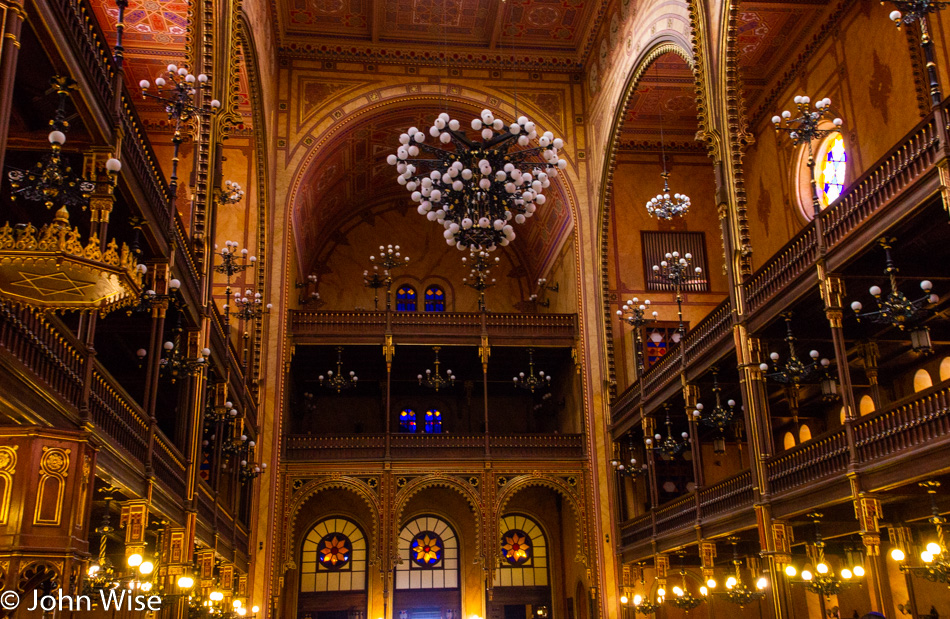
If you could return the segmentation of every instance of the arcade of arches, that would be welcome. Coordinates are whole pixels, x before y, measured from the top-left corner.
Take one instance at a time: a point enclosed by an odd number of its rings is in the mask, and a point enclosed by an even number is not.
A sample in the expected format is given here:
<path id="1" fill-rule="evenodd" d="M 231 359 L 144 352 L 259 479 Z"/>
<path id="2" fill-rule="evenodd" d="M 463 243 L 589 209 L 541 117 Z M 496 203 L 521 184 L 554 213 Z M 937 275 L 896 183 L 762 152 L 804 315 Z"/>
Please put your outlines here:
<path id="1" fill-rule="evenodd" d="M 949 616 L 950 358 L 950 12 L 934 0 L 478 0 L 0 0 L 0 458 L 0 586 L 24 600 L 17 610 L 0 594 L 0 617 L 155 616 L 164 619 L 499 619 L 937 617 Z M 31 599 L 60 592 L 94 598 L 90 610 L 28 608 Z M 155 597 L 157 607 L 108 609 L 98 596 L 113 590 Z M 453 168 L 456 147 L 480 169 Z"/>

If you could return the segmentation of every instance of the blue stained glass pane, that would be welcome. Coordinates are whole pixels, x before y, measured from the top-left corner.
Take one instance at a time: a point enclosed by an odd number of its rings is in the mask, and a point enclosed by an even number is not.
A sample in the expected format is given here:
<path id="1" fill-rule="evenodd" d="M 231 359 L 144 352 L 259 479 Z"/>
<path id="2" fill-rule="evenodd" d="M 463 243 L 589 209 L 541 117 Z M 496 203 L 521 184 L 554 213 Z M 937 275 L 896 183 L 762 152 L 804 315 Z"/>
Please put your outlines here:
<path id="1" fill-rule="evenodd" d="M 425 418 L 425 433 L 432 434 L 441 433 L 442 427 L 441 411 L 433 410 L 427 410 Z"/>
<path id="2" fill-rule="evenodd" d="M 425 303 L 424 308 L 426 312 L 445 312 L 445 295 L 443 290 L 437 286 L 429 286 L 425 292 Z"/>
<path id="3" fill-rule="evenodd" d="M 399 427 L 401 433 L 415 433 L 417 428 L 415 412 L 411 409 L 404 409 L 400 414 Z"/>
<path id="4" fill-rule="evenodd" d="M 405 312 L 415 312 L 417 309 L 417 295 L 416 290 L 411 286 L 405 285 L 399 287 L 396 292 L 396 311 Z"/>

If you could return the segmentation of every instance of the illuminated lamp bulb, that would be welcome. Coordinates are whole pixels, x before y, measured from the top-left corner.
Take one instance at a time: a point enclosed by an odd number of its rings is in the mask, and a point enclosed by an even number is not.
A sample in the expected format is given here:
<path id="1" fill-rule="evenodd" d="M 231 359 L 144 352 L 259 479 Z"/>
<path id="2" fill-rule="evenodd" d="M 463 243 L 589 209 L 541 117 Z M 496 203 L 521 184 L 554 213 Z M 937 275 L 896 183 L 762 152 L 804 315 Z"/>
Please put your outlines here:
<path id="1" fill-rule="evenodd" d="M 139 566 L 139 572 L 144 575 L 147 575 L 152 573 L 154 569 L 154 564 L 150 561 L 143 561 Z"/>
<path id="2" fill-rule="evenodd" d="M 905 558 L 905 554 L 900 548 L 895 548 L 891 551 L 890 555 L 893 560 L 899 561 L 903 561 Z"/>
<path id="3" fill-rule="evenodd" d="M 222 600 L 223 600 L 223 593 L 218 591 L 212 591 L 209 595 L 209 599 L 214 602 L 218 602 Z"/>
<path id="4" fill-rule="evenodd" d="M 98 564 L 94 563 L 89 566 L 87 573 L 89 577 L 93 577 L 100 571 L 100 567 Z"/>
<path id="5" fill-rule="evenodd" d="M 846 580 L 850 580 L 851 579 L 853 575 L 852 571 L 846 568 L 842 569 L 840 574 L 842 579 Z"/>
<path id="6" fill-rule="evenodd" d="M 142 555 L 137 553 L 133 553 L 127 557 L 127 564 L 131 567 L 137 567 L 141 565 L 143 561 Z"/>
<path id="7" fill-rule="evenodd" d="M 232 604 L 233 607 L 236 608 L 240 608 L 242 605 L 241 601 L 239 599 L 235 599 Z"/>
<path id="8" fill-rule="evenodd" d="M 639 606 L 642 603 L 643 599 L 641 595 L 637 594 L 633 597 L 633 602 L 635 606 Z"/>
<path id="9" fill-rule="evenodd" d="M 819 574 L 825 574 L 827 573 L 829 569 L 827 564 L 823 563 L 819 563 L 818 565 L 817 563 L 816 569 Z"/>
<path id="10" fill-rule="evenodd" d="M 797 571 L 795 567 L 793 565 L 789 565 L 785 567 L 785 572 L 788 577 L 793 577 L 797 575 Z"/>
<path id="11" fill-rule="evenodd" d="M 758 590 L 763 590 L 768 587 L 768 582 L 767 578 L 763 576 L 759 578 L 756 582 L 756 586 Z"/>
<path id="12" fill-rule="evenodd" d="M 726 586 L 728 589 L 732 589 L 737 583 L 737 579 L 734 577 L 729 577 L 726 582 Z"/>
<path id="13" fill-rule="evenodd" d="M 803 570 L 801 574 L 804 581 L 811 581 L 813 577 L 812 573 L 811 572 L 807 570 Z"/>
<path id="14" fill-rule="evenodd" d="M 683 589 L 678 586 L 673 586 L 673 591 L 676 596 L 681 597 L 685 594 L 684 593 Z"/>
<path id="15" fill-rule="evenodd" d="M 707 580 L 706 585 L 707 585 L 709 589 L 713 589 L 717 586 L 717 582 L 712 578 L 711 578 Z"/>
<path id="16" fill-rule="evenodd" d="M 661 588 L 659 588 L 657 592 L 657 594 L 659 598 L 663 598 L 665 597 L 666 593 L 665 589 Z"/>
<path id="17" fill-rule="evenodd" d="M 934 555 L 939 555 L 942 551 L 941 547 L 935 542 L 927 543 L 926 550 Z"/>
<path id="18" fill-rule="evenodd" d="M 179 588 L 187 590 L 192 588 L 194 584 L 194 580 L 191 576 L 183 575 L 177 581 L 177 585 Z"/>
<path id="19" fill-rule="evenodd" d="M 925 563 L 929 563 L 933 562 L 934 558 L 934 555 L 928 551 L 924 550 L 921 554 L 921 560 Z"/>
<path id="20" fill-rule="evenodd" d="M 620 597 L 620 602 L 625 605 L 627 604 L 629 600 L 628 600 L 627 596 L 624 595 Z"/>
<path id="21" fill-rule="evenodd" d="M 855 565 L 853 569 L 853 574 L 858 577 L 862 577 L 865 575 L 865 571 L 863 567 L 859 565 Z"/>
<path id="22" fill-rule="evenodd" d="M 701 595 L 706 596 L 707 596 L 709 591 L 707 587 L 705 586 L 701 586 L 699 589 Z"/>
<path id="23" fill-rule="evenodd" d="M 256 605 L 251 608 L 252 613 L 258 613 L 260 609 L 259 606 Z"/>

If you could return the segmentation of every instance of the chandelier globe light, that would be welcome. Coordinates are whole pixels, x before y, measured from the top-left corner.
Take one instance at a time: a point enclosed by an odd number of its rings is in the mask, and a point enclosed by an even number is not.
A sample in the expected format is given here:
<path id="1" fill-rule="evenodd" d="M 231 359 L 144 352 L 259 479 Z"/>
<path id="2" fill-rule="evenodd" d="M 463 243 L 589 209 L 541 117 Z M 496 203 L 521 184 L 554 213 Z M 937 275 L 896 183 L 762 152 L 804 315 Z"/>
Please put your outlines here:
<path id="1" fill-rule="evenodd" d="M 459 249 L 492 250 L 509 244 L 516 236 L 513 224 L 524 224 L 548 198 L 542 192 L 568 163 L 557 156 L 564 142 L 549 132 L 542 132 L 524 115 L 511 122 L 495 117 L 491 110 L 483 109 L 479 118 L 471 119 L 471 130 L 479 132 L 481 140 L 469 138 L 460 121 L 443 112 L 435 120 L 427 133 L 439 143 L 430 146 L 425 132 L 415 127 L 400 135 L 400 147 L 386 159 L 398 171 L 397 182 L 410 192 L 420 214 L 443 225 L 446 243 Z M 536 139 L 538 146 L 530 146 Z"/>

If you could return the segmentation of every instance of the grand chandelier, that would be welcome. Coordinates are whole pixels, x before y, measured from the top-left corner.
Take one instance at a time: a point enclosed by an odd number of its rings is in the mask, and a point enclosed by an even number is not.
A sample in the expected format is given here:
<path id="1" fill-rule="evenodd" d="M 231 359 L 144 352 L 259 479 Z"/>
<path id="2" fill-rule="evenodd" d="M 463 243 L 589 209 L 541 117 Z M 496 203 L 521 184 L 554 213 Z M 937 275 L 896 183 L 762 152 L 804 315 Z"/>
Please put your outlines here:
<path id="1" fill-rule="evenodd" d="M 710 411 L 705 411 L 703 403 L 697 403 L 693 416 L 702 426 L 712 429 L 717 433 L 714 439 L 714 453 L 720 454 L 725 453 L 725 432 L 732 424 L 735 418 L 735 400 L 729 399 L 724 407 L 721 401 L 721 389 L 718 382 L 718 370 L 715 366 L 712 370 L 713 378 L 713 385 L 712 389 L 715 399 L 715 407 Z"/>
<path id="2" fill-rule="evenodd" d="M 86 178 L 75 173 L 61 154 L 69 124 L 66 119 L 66 102 L 76 83 L 68 77 L 54 77 L 51 82 L 60 100 L 48 134 L 51 151 L 28 170 L 13 169 L 8 173 L 12 201 L 18 197 L 43 204 L 49 209 L 58 206 L 52 222 L 43 225 L 38 229 L 30 222 L 4 224 L 0 229 L 0 296 L 12 303 L 42 310 L 108 312 L 135 302 L 146 267 L 138 263 L 138 255 L 124 243 L 120 247 L 116 240 L 104 236 L 114 203 L 114 188 L 122 165 L 116 158 L 109 158 L 102 164 L 94 165 L 94 178 Z M 71 226 L 69 208 L 90 208 L 90 227 L 88 236 L 84 239 L 78 228 Z"/>
<path id="3" fill-rule="evenodd" d="M 424 374 L 419 374 L 417 378 L 420 385 L 431 389 L 437 392 L 441 389 L 454 386 L 456 378 L 451 369 L 447 369 L 444 377 L 440 372 L 440 367 L 439 352 L 442 347 L 436 346 L 432 348 L 435 355 L 434 366 L 434 370 L 426 369 Z"/>
<path id="4" fill-rule="evenodd" d="M 633 333 L 636 362 L 638 377 L 642 377 L 644 370 L 642 327 L 658 318 L 658 311 L 652 311 L 652 318 L 646 318 L 646 312 L 650 305 L 650 299 L 645 299 L 642 304 L 636 296 L 623 304 L 622 309 L 615 311 L 618 318 L 633 327 Z"/>
<path id="5" fill-rule="evenodd" d="M 623 454 L 623 450 L 619 444 L 615 443 L 616 454 L 610 463 L 618 474 L 628 476 L 634 479 L 647 472 L 647 464 L 639 465 L 635 456 L 635 438 L 631 432 L 628 436 L 627 454 Z M 629 466 L 622 461 L 629 455 Z"/>
<path id="6" fill-rule="evenodd" d="M 733 544 L 733 561 L 735 575 L 728 578 L 725 585 L 725 591 L 715 590 L 716 584 L 715 580 L 711 579 L 707 581 L 707 585 L 713 593 L 742 608 L 751 603 L 762 599 L 765 595 L 765 590 L 768 586 L 768 579 L 763 576 L 757 579 L 754 590 L 743 583 L 741 570 L 742 562 L 738 556 L 737 548 L 738 538 L 733 536 L 727 539 Z"/>
<path id="7" fill-rule="evenodd" d="M 646 209 L 648 213 L 655 216 L 659 219 L 666 220 L 672 219 L 675 216 L 681 216 L 686 214 L 691 204 L 690 198 L 686 194 L 678 193 L 670 194 L 669 181 L 669 174 L 665 169 L 661 176 L 664 181 L 663 191 L 659 194 L 646 202 Z"/>
<path id="8" fill-rule="evenodd" d="M 765 378 L 783 384 L 800 384 L 820 372 L 819 367 L 827 368 L 830 364 L 830 360 L 826 359 L 819 360 L 820 354 L 817 350 L 810 350 L 809 357 L 813 360 L 807 363 L 798 358 L 795 345 L 796 339 L 793 333 L 791 324 L 792 320 L 792 312 L 782 314 L 786 324 L 786 332 L 785 341 L 789 350 L 789 358 L 783 364 L 779 363 L 781 357 L 779 353 L 774 351 L 769 354 L 773 365 L 773 371 L 769 372 L 769 365 L 765 363 L 760 363 L 760 369 L 764 374 Z"/>
<path id="9" fill-rule="evenodd" d="M 688 432 L 681 432 L 681 441 L 673 437 L 672 422 L 670 417 L 668 405 L 665 405 L 666 411 L 666 418 L 665 423 L 668 435 L 664 438 L 660 433 L 656 433 L 653 438 L 649 438 L 645 439 L 645 443 L 648 448 L 651 448 L 665 460 L 669 460 L 689 447 L 689 436 Z"/>
<path id="10" fill-rule="evenodd" d="M 321 387 L 332 389 L 339 393 L 344 390 L 352 388 L 358 385 L 358 377 L 354 371 L 350 371 L 346 377 L 342 368 L 342 357 L 343 347 L 339 345 L 336 349 L 337 355 L 336 372 L 328 369 L 326 377 L 323 375 L 318 375 L 318 382 Z"/>
<path id="11" fill-rule="evenodd" d="M 527 375 L 522 371 L 518 375 L 513 377 L 513 387 L 530 391 L 532 394 L 539 390 L 546 390 L 550 388 L 551 379 L 551 375 L 541 371 L 536 375 L 534 369 L 534 363 L 533 358 L 534 348 L 528 348 L 529 360 L 529 371 Z"/>
<path id="12" fill-rule="evenodd" d="M 826 561 L 824 549 L 826 545 L 822 538 L 819 526 L 823 513 L 810 513 L 805 516 L 811 518 L 815 525 L 814 562 L 815 573 L 807 569 L 801 569 L 800 580 L 793 580 L 796 576 L 797 569 L 790 563 L 784 570 L 791 583 L 804 585 L 807 590 L 817 595 L 828 597 L 835 595 L 844 587 L 853 584 L 852 578 L 863 576 L 865 572 L 863 566 L 859 563 L 854 564 L 851 568 L 843 567 L 837 576 Z"/>
<path id="13" fill-rule="evenodd" d="M 539 133 L 534 123 L 524 116 L 509 124 L 486 109 L 470 123 L 472 130 L 480 132 L 481 141 L 467 137 L 459 121 L 444 113 L 438 116 L 428 132 L 440 145 L 425 144 L 426 133 L 413 126 L 399 136 L 400 146 L 386 161 L 398 170 L 397 182 L 409 191 L 419 213 L 443 225 L 446 244 L 460 248 L 492 250 L 510 243 L 516 236 L 512 223 L 521 224 L 547 201 L 543 191 L 567 164 L 557 156 L 564 143 L 550 132 Z M 538 146 L 528 147 L 536 139 Z"/>

